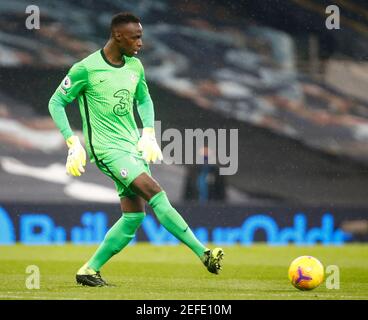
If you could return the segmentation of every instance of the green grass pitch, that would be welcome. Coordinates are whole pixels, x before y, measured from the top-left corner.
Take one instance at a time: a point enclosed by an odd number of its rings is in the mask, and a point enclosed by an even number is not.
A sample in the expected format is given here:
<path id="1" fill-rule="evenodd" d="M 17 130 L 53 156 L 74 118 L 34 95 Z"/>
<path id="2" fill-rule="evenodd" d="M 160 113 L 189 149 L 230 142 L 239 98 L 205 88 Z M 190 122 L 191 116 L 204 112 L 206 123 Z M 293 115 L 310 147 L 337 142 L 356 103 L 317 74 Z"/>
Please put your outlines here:
<path id="1" fill-rule="evenodd" d="M 92 288 L 79 286 L 75 284 L 75 272 L 94 252 L 97 246 L 26 246 L 20 245 L 0 247 L 0 299 L 81 299 L 168 300 L 187 300 L 272 299 L 323 299 L 368 299 L 368 245 L 347 245 L 339 247 L 325 247 L 321 246 L 305 247 L 288 246 L 272 247 L 261 244 L 247 247 L 241 246 L 224 247 L 225 255 L 223 272 L 218 276 L 209 273 L 191 251 L 182 245 L 178 246 L 156 246 L 140 243 L 128 247 L 109 261 L 102 269 L 100 274 L 115 287 Z M 289 282 L 287 275 L 289 263 L 299 255 L 314 255 L 326 266 L 333 265 L 339 266 L 340 276 L 340 289 L 327 289 L 325 282 L 314 290 L 306 292 L 295 289 Z M 26 289 L 26 280 L 30 275 L 25 272 L 28 265 L 36 265 L 40 271 L 40 289 Z"/>

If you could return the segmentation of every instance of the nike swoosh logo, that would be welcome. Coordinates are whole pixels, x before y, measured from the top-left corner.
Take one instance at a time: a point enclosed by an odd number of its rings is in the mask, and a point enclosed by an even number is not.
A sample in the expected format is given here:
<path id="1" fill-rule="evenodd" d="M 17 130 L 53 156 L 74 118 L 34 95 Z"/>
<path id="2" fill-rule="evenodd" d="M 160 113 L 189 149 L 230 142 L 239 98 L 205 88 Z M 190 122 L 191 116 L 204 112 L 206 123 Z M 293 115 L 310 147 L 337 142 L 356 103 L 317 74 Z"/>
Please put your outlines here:
<path id="1" fill-rule="evenodd" d="M 104 82 L 105 81 L 107 80 L 105 79 L 100 79 L 100 83 Z"/>

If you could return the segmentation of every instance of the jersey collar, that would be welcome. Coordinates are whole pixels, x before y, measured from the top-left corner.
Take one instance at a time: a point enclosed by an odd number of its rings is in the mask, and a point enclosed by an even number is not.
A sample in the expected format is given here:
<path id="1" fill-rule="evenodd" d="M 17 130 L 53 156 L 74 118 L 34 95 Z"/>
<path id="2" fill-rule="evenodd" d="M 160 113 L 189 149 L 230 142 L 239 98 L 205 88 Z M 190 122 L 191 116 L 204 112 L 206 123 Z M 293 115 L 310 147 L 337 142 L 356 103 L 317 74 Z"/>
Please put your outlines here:
<path id="1" fill-rule="evenodd" d="M 112 64 L 106 57 L 104 53 L 103 49 L 100 50 L 101 55 L 105 62 L 111 66 L 116 68 L 120 68 L 124 66 L 125 64 L 125 58 L 126 57 L 122 56 L 123 60 L 120 64 Z"/>

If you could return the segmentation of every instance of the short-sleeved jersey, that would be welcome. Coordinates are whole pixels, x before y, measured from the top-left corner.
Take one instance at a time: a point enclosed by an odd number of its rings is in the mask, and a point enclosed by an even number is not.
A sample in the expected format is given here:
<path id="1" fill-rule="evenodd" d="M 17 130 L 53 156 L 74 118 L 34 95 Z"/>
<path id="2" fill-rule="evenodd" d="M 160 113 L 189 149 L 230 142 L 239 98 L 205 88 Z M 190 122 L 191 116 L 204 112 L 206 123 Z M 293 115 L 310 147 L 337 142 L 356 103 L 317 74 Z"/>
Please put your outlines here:
<path id="1" fill-rule="evenodd" d="M 140 154 L 137 150 L 137 144 L 139 137 L 139 132 L 134 118 L 133 107 L 133 100 L 137 100 L 137 104 L 142 104 L 150 98 L 145 78 L 143 66 L 138 58 L 124 56 L 121 65 L 112 65 L 106 58 L 102 49 L 95 52 L 79 62 L 74 64 L 56 91 L 68 104 L 76 98 L 78 99 L 83 125 L 83 131 L 87 150 L 91 160 L 102 160 L 108 154 L 115 151 L 124 151 L 139 156 Z"/>

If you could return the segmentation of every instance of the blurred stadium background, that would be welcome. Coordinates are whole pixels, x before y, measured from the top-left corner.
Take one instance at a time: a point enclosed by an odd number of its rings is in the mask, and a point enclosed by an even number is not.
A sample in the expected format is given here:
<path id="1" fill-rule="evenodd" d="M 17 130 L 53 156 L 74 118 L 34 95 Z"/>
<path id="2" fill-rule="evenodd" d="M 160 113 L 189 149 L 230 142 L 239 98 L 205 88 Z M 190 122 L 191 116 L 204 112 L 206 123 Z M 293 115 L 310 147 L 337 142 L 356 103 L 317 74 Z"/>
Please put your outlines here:
<path id="1" fill-rule="evenodd" d="M 87 173 L 78 179 L 66 177 L 64 167 L 67 147 L 48 114 L 48 100 L 72 64 L 104 45 L 109 35 L 109 22 L 113 14 L 128 10 L 141 17 L 144 30 L 144 48 L 138 57 L 143 61 L 158 120 L 162 120 L 162 129 L 176 128 L 182 131 L 188 128 L 239 129 L 239 168 L 235 175 L 222 177 L 220 183 L 224 193 L 205 202 L 185 199 L 186 187 L 193 178 L 187 165 L 152 165 L 152 172 L 202 240 L 225 244 L 249 244 L 259 240 L 274 243 L 308 243 L 341 244 L 348 241 L 368 241 L 368 5 L 366 1 L 333 1 L 340 8 L 341 26 L 340 30 L 329 30 L 325 27 L 327 0 L 239 1 L 220 0 L 152 1 L 58 0 L 32 1 L 41 9 L 40 29 L 28 30 L 25 26 L 27 0 L 2 0 L 0 6 L 0 244 L 27 243 L 99 243 L 108 227 L 121 215 L 113 184 L 93 165 L 87 164 Z M 149 215 L 137 237 L 138 241 L 147 240 L 159 244 L 176 242 Z M 78 107 L 75 102 L 67 110 L 73 129 L 81 129 Z"/>

